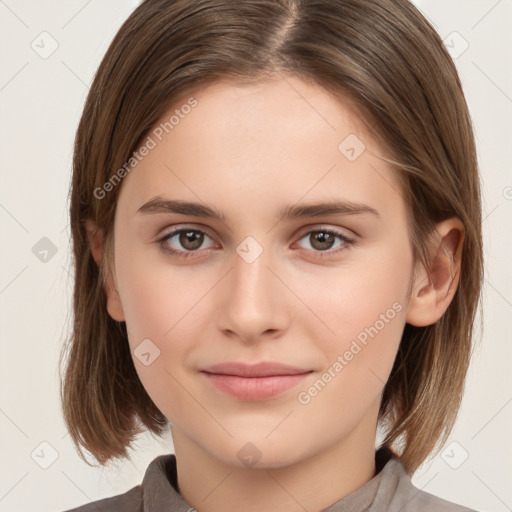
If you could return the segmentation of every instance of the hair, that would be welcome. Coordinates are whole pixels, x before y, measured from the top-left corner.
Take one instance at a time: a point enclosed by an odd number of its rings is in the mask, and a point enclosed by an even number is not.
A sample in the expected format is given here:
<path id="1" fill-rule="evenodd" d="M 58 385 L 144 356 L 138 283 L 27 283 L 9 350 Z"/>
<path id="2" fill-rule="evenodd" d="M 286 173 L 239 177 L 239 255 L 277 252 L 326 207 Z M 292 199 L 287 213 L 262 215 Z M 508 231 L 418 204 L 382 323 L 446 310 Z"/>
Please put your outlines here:
<path id="1" fill-rule="evenodd" d="M 474 335 L 474 322 L 480 299 L 483 271 L 480 184 L 472 124 L 456 68 L 439 35 L 419 11 L 406 0 L 145 0 L 133 11 L 113 39 L 95 75 L 75 137 L 70 202 L 70 221 L 74 262 L 73 329 L 60 356 L 67 366 L 61 380 L 61 399 L 64 418 L 73 441 L 85 463 L 82 446 L 102 465 L 114 458 L 129 457 L 127 449 L 144 428 L 160 437 L 169 423 L 151 399 L 139 379 L 131 357 L 125 323 L 112 320 L 107 311 L 104 283 L 112 267 L 113 219 L 120 186 L 113 186 L 105 195 L 96 193 L 131 157 L 152 128 L 178 99 L 223 78 L 256 84 L 285 71 L 320 86 L 355 106 L 386 152 L 388 161 L 397 169 L 409 215 L 409 233 L 414 262 L 421 262 L 431 275 L 427 243 L 436 223 L 456 215 L 465 226 L 458 288 L 448 308 L 438 322 L 422 328 L 406 324 L 392 371 L 383 391 L 378 423 L 386 429 L 380 447 L 392 448 L 411 475 L 437 446 L 445 443 L 453 427 L 462 400 Z M 86 221 L 91 218 L 103 233 L 106 255 L 100 267 L 94 261 L 86 228 Z"/>

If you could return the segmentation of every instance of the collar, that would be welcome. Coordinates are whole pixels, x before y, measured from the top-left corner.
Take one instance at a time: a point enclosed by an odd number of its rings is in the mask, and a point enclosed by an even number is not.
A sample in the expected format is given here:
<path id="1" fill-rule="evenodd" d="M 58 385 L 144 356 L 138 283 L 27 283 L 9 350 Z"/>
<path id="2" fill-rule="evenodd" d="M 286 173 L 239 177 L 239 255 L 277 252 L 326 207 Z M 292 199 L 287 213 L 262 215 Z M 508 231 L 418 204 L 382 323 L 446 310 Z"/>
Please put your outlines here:
<path id="1" fill-rule="evenodd" d="M 375 459 L 376 465 L 376 475 L 369 481 L 357 490 L 326 508 L 321 512 L 359 512 L 363 510 L 373 511 L 373 502 L 379 502 L 381 507 L 383 503 L 382 499 L 388 499 L 390 488 L 396 488 L 400 479 L 407 476 L 403 467 L 396 454 L 387 448 L 382 448 L 376 451 Z M 161 512 L 165 511 L 180 512 L 194 512 L 194 510 L 177 491 L 177 463 L 175 454 L 157 456 L 149 465 L 146 471 L 142 482 L 143 500 L 143 512 Z"/>

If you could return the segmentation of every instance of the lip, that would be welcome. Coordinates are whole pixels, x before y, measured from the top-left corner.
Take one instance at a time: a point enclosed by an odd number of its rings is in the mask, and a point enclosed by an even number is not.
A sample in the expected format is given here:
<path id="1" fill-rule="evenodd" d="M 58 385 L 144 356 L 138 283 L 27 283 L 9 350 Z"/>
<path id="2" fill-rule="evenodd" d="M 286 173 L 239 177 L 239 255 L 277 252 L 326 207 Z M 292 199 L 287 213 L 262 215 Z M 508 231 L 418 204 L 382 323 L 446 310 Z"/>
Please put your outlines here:
<path id="1" fill-rule="evenodd" d="M 256 401 L 267 399 L 282 393 L 300 383 L 300 382 L 313 371 L 273 362 L 265 362 L 254 364 L 231 362 L 211 366 L 200 371 L 208 381 L 222 391 L 241 400 Z"/>

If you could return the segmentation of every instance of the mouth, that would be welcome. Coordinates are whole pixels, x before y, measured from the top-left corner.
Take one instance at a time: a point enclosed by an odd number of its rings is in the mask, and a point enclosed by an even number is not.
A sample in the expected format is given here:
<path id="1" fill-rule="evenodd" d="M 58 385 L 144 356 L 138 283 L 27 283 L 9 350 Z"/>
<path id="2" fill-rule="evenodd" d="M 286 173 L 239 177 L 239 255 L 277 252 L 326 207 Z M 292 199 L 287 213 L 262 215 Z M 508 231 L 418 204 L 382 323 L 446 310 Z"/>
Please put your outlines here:
<path id="1" fill-rule="evenodd" d="M 257 401 L 270 398 L 294 387 L 304 380 L 313 370 L 299 368 L 274 362 L 266 362 L 254 364 L 249 364 L 232 362 L 211 366 L 201 371 L 205 378 L 219 390 L 241 400 L 250 401 Z"/>

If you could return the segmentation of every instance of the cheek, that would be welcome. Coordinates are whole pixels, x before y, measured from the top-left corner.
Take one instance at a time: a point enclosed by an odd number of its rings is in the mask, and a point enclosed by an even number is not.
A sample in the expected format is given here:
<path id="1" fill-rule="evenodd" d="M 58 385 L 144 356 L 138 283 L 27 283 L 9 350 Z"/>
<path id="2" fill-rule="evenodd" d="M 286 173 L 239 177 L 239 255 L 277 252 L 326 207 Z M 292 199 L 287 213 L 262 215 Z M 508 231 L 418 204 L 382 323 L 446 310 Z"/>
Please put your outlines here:
<path id="1" fill-rule="evenodd" d="M 175 329 L 186 323 L 187 317 L 201 297 L 201 286 L 197 283 L 198 279 L 183 267 L 167 263 L 163 254 L 158 254 L 157 249 L 153 247 L 149 248 L 141 244 L 126 245 L 127 251 L 119 250 L 118 259 L 116 265 L 119 293 L 126 321 L 127 329 L 133 343 L 140 339 L 151 338 L 164 342 L 166 338 L 170 337 Z M 123 247 L 123 240 L 119 240 L 119 247 Z"/>
<path id="2" fill-rule="evenodd" d="M 346 343 L 368 328 L 376 324 L 379 330 L 387 330 L 390 325 L 403 323 L 404 315 L 398 314 L 406 309 L 406 303 L 412 269 L 412 256 L 405 242 L 400 250 L 391 244 L 381 246 L 378 251 L 370 249 L 356 253 L 347 259 L 347 263 L 337 267 L 324 268 L 313 274 L 297 274 L 293 282 L 296 293 L 314 314 L 306 314 L 313 339 L 317 338 L 320 330 L 328 345 L 338 349 L 343 349 Z"/>
<path id="3" fill-rule="evenodd" d="M 137 266 L 133 260 L 120 267 L 119 280 L 120 295 L 124 312 L 130 348 L 136 371 L 143 386 L 153 401 L 171 423 L 174 423 L 173 411 L 183 411 L 190 408 L 190 398 L 184 390 L 183 386 L 186 381 L 183 365 L 186 355 L 198 336 L 189 330 L 194 323 L 194 306 L 205 292 L 190 286 L 190 279 L 184 279 L 179 270 L 162 272 L 162 268 L 157 267 Z"/>
<path id="4" fill-rule="evenodd" d="M 138 348 L 144 340 L 150 340 L 156 347 L 158 366 L 168 369 L 172 373 L 185 371 L 186 356 L 201 340 L 205 325 L 211 323 L 211 319 L 206 317 L 205 308 L 210 297 L 208 295 L 218 278 L 217 276 L 202 270 L 168 264 L 163 257 L 157 257 L 148 265 L 148 257 L 137 257 L 137 248 L 127 254 L 131 254 L 129 258 L 120 258 L 117 269 L 119 292 L 124 313 L 130 346 L 137 371 L 145 369 L 137 359 Z M 146 341 L 147 346 L 152 346 Z"/>
<path id="5" fill-rule="evenodd" d="M 397 286 L 397 281 L 389 274 L 384 274 L 380 281 L 376 281 L 362 282 L 354 278 L 348 279 L 346 293 L 333 286 L 327 289 L 316 305 L 322 313 L 322 318 L 336 333 L 322 336 L 310 334 L 322 352 L 324 364 L 322 370 L 305 386 L 298 390 L 297 399 L 303 409 L 304 413 L 329 422 L 333 425 L 334 430 L 341 428 L 348 432 L 370 410 L 373 404 L 380 402 L 382 392 L 391 372 L 405 324 L 405 301 L 406 280 L 402 286 Z"/>
<path id="6" fill-rule="evenodd" d="M 315 340 L 323 355 L 324 373 L 322 381 L 315 387 L 322 390 L 324 385 L 331 390 L 323 395 L 325 400 L 343 400 L 352 407 L 362 406 L 379 395 L 390 374 L 405 324 L 406 302 L 412 264 L 412 256 L 405 242 L 402 246 L 390 244 L 365 262 L 363 256 L 353 268 L 330 269 L 322 281 L 321 294 L 318 290 L 318 276 L 312 277 L 308 282 L 303 282 L 299 291 L 305 302 L 318 316 L 308 315 L 309 338 Z M 311 389 L 313 395 L 318 391 Z"/>
<path id="7" fill-rule="evenodd" d="M 167 284 L 160 281 L 155 274 L 154 270 L 146 269 L 142 274 L 134 271 L 130 273 L 134 277 L 124 281 L 120 295 L 128 331 L 134 342 L 141 337 L 160 339 L 172 328 L 173 320 L 172 312 L 179 308 L 179 304 L 175 294 L 169 293 Z"/>

